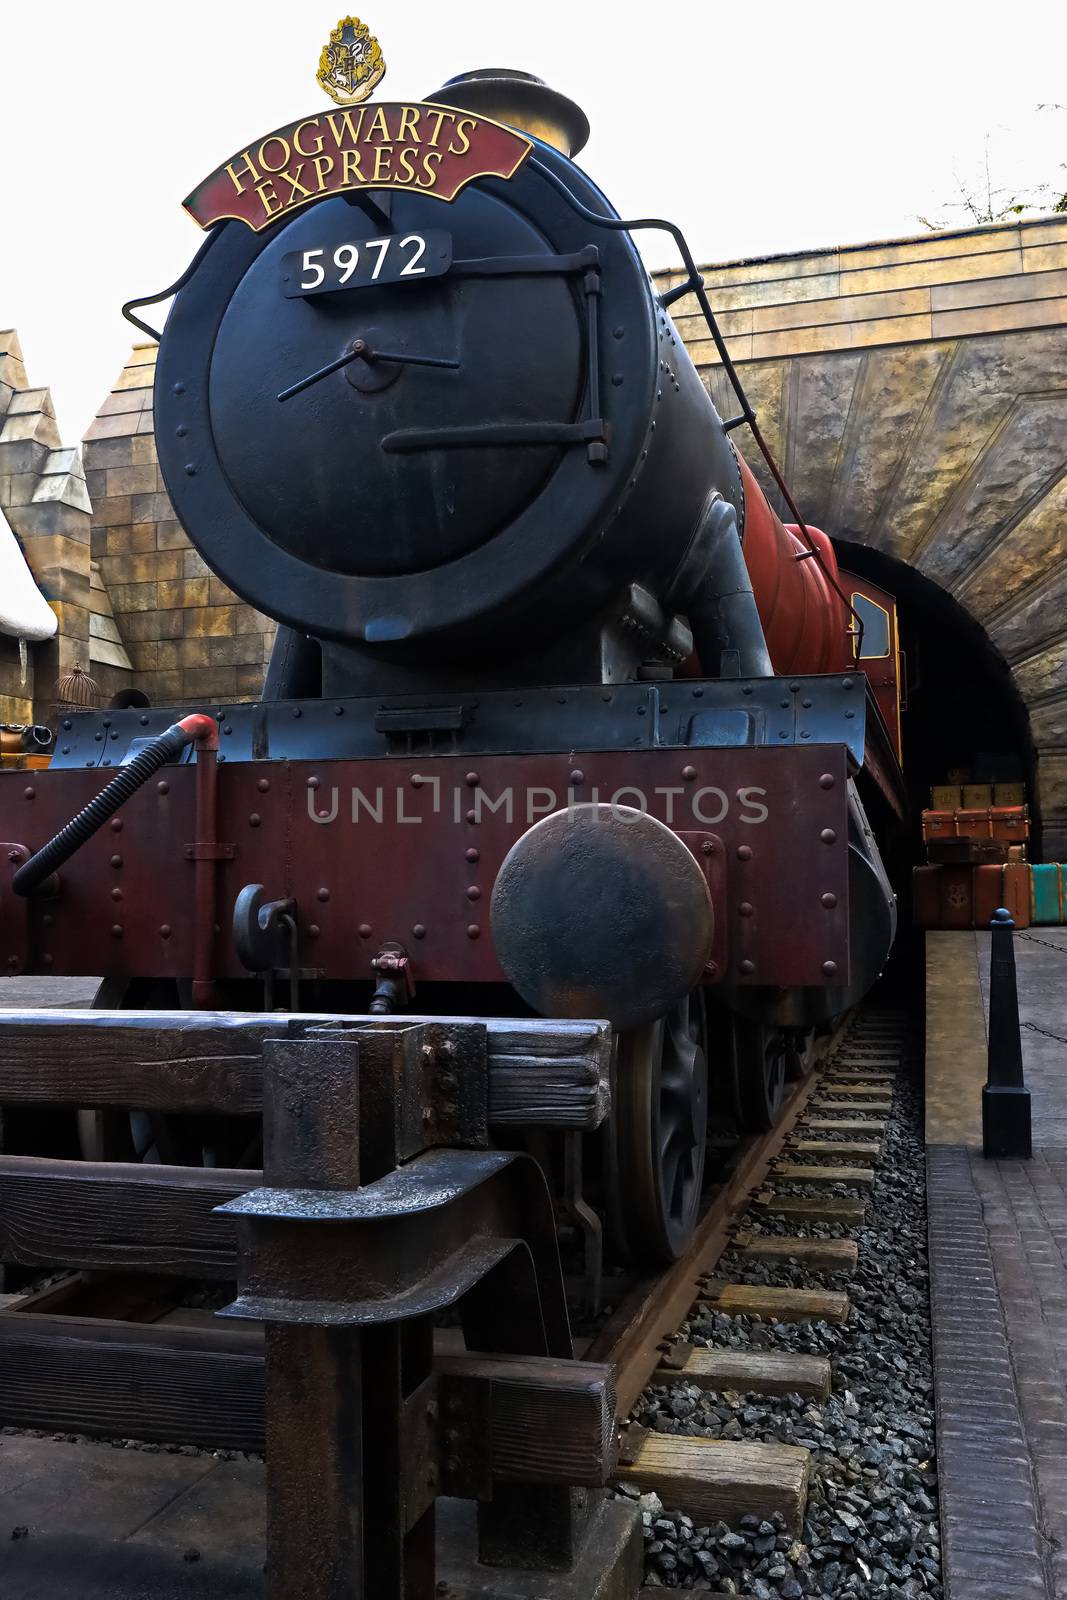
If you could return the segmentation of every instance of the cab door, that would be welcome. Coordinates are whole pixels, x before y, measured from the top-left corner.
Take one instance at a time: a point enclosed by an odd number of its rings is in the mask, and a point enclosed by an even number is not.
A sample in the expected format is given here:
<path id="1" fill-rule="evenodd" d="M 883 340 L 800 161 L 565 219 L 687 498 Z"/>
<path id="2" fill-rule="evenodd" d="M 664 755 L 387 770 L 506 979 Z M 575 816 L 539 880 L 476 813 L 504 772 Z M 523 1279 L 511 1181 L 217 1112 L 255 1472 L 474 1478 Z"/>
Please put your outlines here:
<path id="1" fill-rule="evenodd" d="M 846 572 L 841 572 L 852 605 L 863 624 L 862 639 L 853 632 L 853 651 L 859 667 L 867 677 L 900 762 L 902 755 L 902 736 L 901 719 L 903 684 L 896 600 L 890 593 L 867 580 Z"/>

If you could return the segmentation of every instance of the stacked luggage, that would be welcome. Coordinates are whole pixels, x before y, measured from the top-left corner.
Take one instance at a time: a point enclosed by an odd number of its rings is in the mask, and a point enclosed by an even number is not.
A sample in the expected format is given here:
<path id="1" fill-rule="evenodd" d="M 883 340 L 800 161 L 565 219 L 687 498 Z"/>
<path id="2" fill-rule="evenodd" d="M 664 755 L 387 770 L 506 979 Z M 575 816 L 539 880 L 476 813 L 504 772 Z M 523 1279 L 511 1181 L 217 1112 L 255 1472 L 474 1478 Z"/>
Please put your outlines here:
<path id="1" fill-rule="evenodd" d="M 942 929 L 988 928 L 996 909 L 1007 907 L 1017 927 L 1029 926 L 1031 918 L 1031 870 L 1026 858 L 1031 821 L 1022 782 L 973 783 L 961 780 L 932 787 L 931 808 L 922 812 L 922 828 L 927 864 L 913 869 L 913 919 L 918 926 Z"/>

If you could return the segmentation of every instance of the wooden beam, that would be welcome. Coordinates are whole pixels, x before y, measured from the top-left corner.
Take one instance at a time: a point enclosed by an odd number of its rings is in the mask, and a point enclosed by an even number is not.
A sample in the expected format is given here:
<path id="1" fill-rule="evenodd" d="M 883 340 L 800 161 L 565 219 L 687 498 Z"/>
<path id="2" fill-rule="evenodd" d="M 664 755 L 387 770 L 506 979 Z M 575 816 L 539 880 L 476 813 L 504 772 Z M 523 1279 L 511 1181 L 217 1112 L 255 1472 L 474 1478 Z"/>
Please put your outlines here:
<path id="1" fill-rule="evenodd" d="M 146 1271 L 227 1280 L 236 1277 L 236 1243 L 232 1220 L 211 1215 L 214 1208 L 262 1184 L 259 1171 L 70 1161 L 49 1158 L 0 1155 L 0 1260 L 36 1267 L 53 1266 L 92 1270 Z"/>
<path id="2" fill-rule="evenodd" d="M 837 1324 L 846 1323 L 849 1312 L 848 1296 L 838 1291 L 771 1287 L 755 1284 L 731 1283 L 713 1280 L 701 1290 L 701 1298 L 713 1302 L 717 1310 L 727 1315 L 757 1316 L 765 1320 L 792 1322 L 819 1320 Z"/>
<path id="3" fill-rule="evenodd" d="M 867 1081 L 857 1081 L 837 1079 L 824 1079 L 822 1085 L 823 1092 L 831 1094 L 840 1093 L 861 1099 L 868 1098 L 876 1099 L 885 1098 L 890 1091 L 886 1085 Z"/>
<path id="4" fill-rule="evenodd" d="M 772 1172 L 772 1180 L 802 1184 L 827 1185 L 840 1184 L 856 1187 L 871 1187 L 875 1181 L 875 1173 L 870 1167 L 828 1166 L 785 1163 L 776 1165 Z"/>
<path id="5" fill-rule="evenodd" d="M 830 1131 L 857 1133 L 884 1134 L 887 1125 L 884 1120 L 820 1118 L 816 1115 L 805 1120 L 805 1130 Z"/>
<path id="6" fill-rule="evenodd" d="M 853 1272 L 858 1264 L 858 1246 L 854 1240 L 786 1236 L 767 1234 L 745 1234 L 735 1237 L 733 1247 L 748 1258 L 770 1261 L 795 1260 L 810 1271 Z"/>
<path id="7" fill-rule="evenodd" d="M 631 1463 L 620 1467 L 619 1477 L 659 1496 L 665 1507 L 688 1514 L 699 1527 L 722 1520 L 730 1524 L 749 1513 L 766 1518 L 780 1511 L 791 1533 L 800 1532 L 811 1473 L 810 1452 L 797 1446 L 749 1443 L 649 1432 Z"/>
<path id="8" fill-rule="evenodd" d="M 663 1385 L 682 1382 L 718 1392 L 782 1394 L 794 1393 L 824 1401 L 831 1392 L 831 1366 L 828 1358 L 782 1351 L 742 1350 L 719 1348 L 708 1349 L 682 1345 L 672 1350 L 672 1365 L 658 1368 L 653 1381 Z"/>
<path id="9" fill-rule="evenodd" d="M 858 1225 L 863 1223 L 866 1213 L 866 1202 L 848 1197 L 830 1196 L 818 1199 L 789 1195 L 780 1195 L 770 1191 L 763 1191 L 752 1201 L 756 1207 L 769 1213 L 811 1222 L 840 1223 L 846 1225 Z"/>
<path id="10" fill-rule="evenodd" d="M 262 1110 L 262 1049 L 264 1041 L 316 1026 L 382 1021 L 330 1013 L 272 1014 L 182 1011 L 33 1011 L 0 1012 L 0 1104 L 40 1104 L 203 1113 L 256 1114 Z M 489 1018 L 446 1018 L 450 1022 L 481 1022 L 487 1030 L 490 1123 L 503 1126 L 542 1126 L 593 1130 L 608 1112 L 611 1032 L 606 1023 L 565 1020 Z M 399 1022 L 441 1022 L 441 1018 L 403 1015 Z"/>
<path id="11" fill-rule="evenodd" d="M 261 1331 L 134 1324 L 98 1318 L 12 1312 L 0 1314 L 0 1424 L 221 1448 L 264 1449 L 264 1341 Z M 599 1487 L 610 1479 L 616 1463 L 614 1382 L 611 1369 L 601 1364 L 543 1358 L 459 1354 L 434 1358 L 445 1417 L 450 1395 L 470 1395 L 470 1385 L 483 1391 L 474 1412 L 488 1418 L 488 1449 L 494 1478 Z"/>
<path id="12" fill-rule="evenodd" d="M 9 1425 L 220 1448 L 263 1449 L 263 1335 L 248 1331 L 167 1328 L 99 1319 L 17 1312 L 0 1315 L 0 1420 Z"/>
<path id="13" fill-rule="evenodd" d="M 797 1139 L 790 1142 L 788 1148 L 790 1152 L 801 1153 L 808 1155 L 848 1157 L 852 1159 L 865 1159 L 876 1163 L 881 1159 L 882 1147 L 879 1142 L 845 1140 L 841 1141 Z"/>
<path id="14" fill-rule="evenodd" d="M 864 1102 L 852 1100 L 835 1100 L 819 1098 L 814 1104 L 817 1111 L 850 1113 L 867 1112 L 888 1115 L 892 1110 L 892 1104 L 890 1100 L 868 1101 Z"/>

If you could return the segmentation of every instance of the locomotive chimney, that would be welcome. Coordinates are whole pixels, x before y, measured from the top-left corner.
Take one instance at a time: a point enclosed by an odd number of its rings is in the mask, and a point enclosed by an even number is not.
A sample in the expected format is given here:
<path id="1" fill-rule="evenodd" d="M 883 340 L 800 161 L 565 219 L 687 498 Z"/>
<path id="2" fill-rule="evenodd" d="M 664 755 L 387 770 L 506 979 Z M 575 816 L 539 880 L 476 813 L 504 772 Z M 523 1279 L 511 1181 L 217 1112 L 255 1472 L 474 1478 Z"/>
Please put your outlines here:
<path id="1" fill-rule="evenodd" d="M 492 68 L 465 73 L 448 80 L 442 88 L 428 98 L 434 102 L 470 111 L 499 121 L 553 146 L 572 159 L 587 143 L 590 129 L 587 117 L 576 103 L 548 86 L 538 77 L 512 69 Z"/>

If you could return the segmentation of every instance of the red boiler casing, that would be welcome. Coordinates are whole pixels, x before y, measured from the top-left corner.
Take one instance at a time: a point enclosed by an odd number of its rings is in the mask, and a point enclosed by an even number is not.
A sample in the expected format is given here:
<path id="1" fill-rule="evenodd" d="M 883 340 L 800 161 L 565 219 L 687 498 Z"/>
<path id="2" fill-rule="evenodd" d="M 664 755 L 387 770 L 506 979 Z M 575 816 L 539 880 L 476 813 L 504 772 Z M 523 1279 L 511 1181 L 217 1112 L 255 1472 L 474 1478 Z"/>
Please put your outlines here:
<path id="1" fill-rule="evenodd" d="M 846 670 L 853 665 L 847 608 L 827 575 L 838 581 L 838 567 L 830 539 L 821 531 L 809 526 L 805 529 L 820 558 L 816 560 L 794 526 L 785 526 L 773 510 L 752 472 L 738 456 L 746 503 L 742 533 L 743 550 L 774 670 L 780 674 L 816 674 Z"/>

